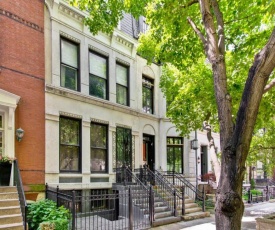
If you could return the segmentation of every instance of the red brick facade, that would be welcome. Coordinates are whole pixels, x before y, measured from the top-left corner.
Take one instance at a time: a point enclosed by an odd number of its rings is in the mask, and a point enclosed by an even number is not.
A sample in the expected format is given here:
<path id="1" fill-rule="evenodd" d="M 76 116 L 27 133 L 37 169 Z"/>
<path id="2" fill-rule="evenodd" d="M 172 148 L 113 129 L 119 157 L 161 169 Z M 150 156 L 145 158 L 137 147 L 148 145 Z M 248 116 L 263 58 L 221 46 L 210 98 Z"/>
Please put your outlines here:
<path id="1" fill-rule="evenodd" d="M 0 88 L 4 90 L 20 96 L 21 98 L 16 109 L 15 125 L 15 129 L 20 127 L 26 131 L 21 142 L 15 141 L 15 154 L 18 159 L 24 186 L 26 190 L 33 190 L 31 185 L 44 184 L 45 178 L 45 81 L 44 40 L 44 1 L 40 0 L 4 0 L 0 2 Z"/>

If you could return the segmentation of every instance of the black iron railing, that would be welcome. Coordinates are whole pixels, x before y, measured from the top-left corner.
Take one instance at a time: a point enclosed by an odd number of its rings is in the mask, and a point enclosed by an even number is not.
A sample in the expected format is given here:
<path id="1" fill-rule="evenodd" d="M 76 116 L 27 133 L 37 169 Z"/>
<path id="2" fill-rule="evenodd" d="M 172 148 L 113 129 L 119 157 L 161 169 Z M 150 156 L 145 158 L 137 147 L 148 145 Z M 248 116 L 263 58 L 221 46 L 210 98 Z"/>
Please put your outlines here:
<path id="1" fill-rule="evenodd" d="M 243 194 L 246 195 L 247 195 L 248 199 L 247 200 L 248 203 L 255 203 L 261 202 L 268 201 L 275 198 L 275 186 L 257 186 L 254 188 L 256 189 L 251 191 L 250 188 L 249 188 L 246 192 L 244 188 L 243 190 L 244 190 Z"/>
<path id="2" fill-rule="evenodd" d="M 205 199 L 206 197 L 204 187 L 204 185 L 202 190 L 201 190 L 197 188 L 189 181 L 185 178 L 183 174 L 180 174 L 173 171 L 160 171 L 162 172 L 158 172 L 164 177 L 172 184 L 174 185 L 178 192 L 181 192 L 181 188 L 184 187 L 185 187 L 185 194 L 189 197 L 194 200 L 202 201 L 202 208 L 204 212 L 205 210 Z"/>
<path id="3" fill-rule="evenodd" d="M 74 230 L 79 229 L 91 230 L 94 229 L 103 230 L 122 229 L 129 230 L 150 228 L 149 206 L 143 205 L 149 202 L 146 201 L 142 201 L 142 199 L 148 200 L 150 196 L 141 192 L 142 189 L 129 187 L 124 187 L 124 189 L 116 190 L 94 190 L 96 193 L 91 192 L 92 195 L 77 194 L 76 191 L 72 191 L 71 194 L 66 193 L 57 188 L 52 188 L 46 185 L 46 198 L 56 201 L 58 206 L 62 205 L 69 209 L 72 214 L 72 217 L 70 225 L 70 229 Z"/>
<path id="4" fill-rule="evenodd" d="M 152 171 L 145 165 L 144 167 L 140 167 L 139 169 L 135 169 L 135 173 L 137 173 L 137 176 L 144 184 L 153 186 L 155 196 L 161 199 L 165 204 L 171 211 L 172 216 L 178 216 L 178 213 L 177 208 L 181 206 L 184 201 L 182 201 L 183 198 L 177 190 L 172 186 L 171 186 L 167 180 Z"/>
<path id="5" fill-rule="evenodd" d="M 17 188 L 18 193 L 19 195 L 19 199 L 22 216 L 23 217 L 24 227 L 25 230 L 27 229 L 27 217 L 26 219 L 27 213 L 27 204 L 23 187 L 23 185 L 19 168 L 17 159 L 16 161 L 15 159 L 13 164 L 14 166 L 13 174 L 14 172 L 13 181 L 14 179 L 13 183 Z"/>

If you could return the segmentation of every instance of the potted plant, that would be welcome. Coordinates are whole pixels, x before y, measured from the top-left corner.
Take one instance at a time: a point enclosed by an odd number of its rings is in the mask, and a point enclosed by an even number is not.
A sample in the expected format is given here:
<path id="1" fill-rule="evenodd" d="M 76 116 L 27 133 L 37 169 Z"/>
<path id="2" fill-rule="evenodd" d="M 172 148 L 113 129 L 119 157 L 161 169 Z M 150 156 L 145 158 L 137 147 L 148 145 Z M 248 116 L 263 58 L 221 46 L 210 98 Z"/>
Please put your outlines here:
<path id="1" fill-rule="evenodd" d="M 11 170 L 12 164 L 14 160 L 14 158 L 8 156 L 2 155 L 0 155 L 0 186 L 9 186 L 10 182 Z"/>

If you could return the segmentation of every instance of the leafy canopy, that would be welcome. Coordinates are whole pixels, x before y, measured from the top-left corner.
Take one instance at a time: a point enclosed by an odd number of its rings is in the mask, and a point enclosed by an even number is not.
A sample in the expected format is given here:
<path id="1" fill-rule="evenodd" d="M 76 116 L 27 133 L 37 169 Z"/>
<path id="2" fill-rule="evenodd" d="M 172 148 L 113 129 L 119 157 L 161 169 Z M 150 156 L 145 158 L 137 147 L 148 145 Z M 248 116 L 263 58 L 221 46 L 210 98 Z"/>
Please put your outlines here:
<path id="1" fill-rule="evenodd" d="M 140 15 L 145 16 L 150 29 L 146 34 L 140 34 L 138 52 L 150 62 L 162 63 L 163 71 L 160 86 L 167 99 L 167 114 L 176 125 L 183 135 L 188 135 L 191 131 L 202 127 L 203 121 L 208 120 L 215 130 L 219 130 L 211 67 L 204 53 L 203 45 L 189 24 L 187 18 L 191 18 L 201 32 L 205 34 L 198 2 L 197 0 L 109 0 L 70 0 L 70 3 L 82 10 L 86 10 L 90 15 L 84 20 L 93 34 L 101 32 L 111 33 L 123 16 L 123 12 L 130 13 L 136 17 Z M 233 119 L 235 119 L 241 96 L 247 76 L 255 55 L 266 43 L 274 26 L 275 1 L 269 0 L 252 0 L 248 1 L 228 0 L 219 0 L 218 4 L 223 15 L 224 23 L 226 57 L 225 55 L 228 90 L 232 98 Z M 255 130 L 265 127 L 272 130 L 274 106 L 273 102 L 275 96 L 274 89 L 264 95 L 261 105 Z M 274 133 L 268 132 L 269 138 L 275 141 Z M 274 72 L 270 79 L 274 79 Z"/>

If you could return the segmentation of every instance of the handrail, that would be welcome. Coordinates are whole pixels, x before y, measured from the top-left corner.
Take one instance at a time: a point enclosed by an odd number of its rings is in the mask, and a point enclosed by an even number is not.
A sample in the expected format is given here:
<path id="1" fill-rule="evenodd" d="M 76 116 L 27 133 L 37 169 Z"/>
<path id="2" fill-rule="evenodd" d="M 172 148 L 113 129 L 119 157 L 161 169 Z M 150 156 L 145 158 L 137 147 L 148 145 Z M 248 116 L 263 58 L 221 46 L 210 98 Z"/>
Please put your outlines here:
<path id="1" fill-rule="evenodd" d="M 197 188 L 191 183 L 187 180 L 186 180 L 182 174 L 174 172 L 174 171 L 171 172 L 169 171 L 165 172 L 163 172 L 165 177 L 170 177 L 172 176 L 173 183 L 174 185 L 176 184 L 180 185 L 184 184 L 186 187 L 187 191 L 187 195 L 191 196 L 192 198 L 197 199 L 203 201 L 205 198 L 203 192 Z M 189 188 L 189 192 L 188 190 Z"/>
<path id="2" fill-rule="evenodd" d="M 26 230 L 27 228 L 27 218 L 26 220 L 27 212 L 27 204 L 24 192 L 22 180 L 17 160 L 14 160 L 13 165 L 14 163 L 14 184 L 17 188 L 19 196 L 20 206 L 23 218 L 24 225 L 24 229 Z"/>
<path id="3" fill-rule="evenodd" d="M 159 175 L 153 172 L 152 172 L 145 164 L 143 168 L 135 169 L 136 172 L 138 172 L 142 182 L 143 180 L 145 183 L 149 183 L 153 185 L 157 185 L 155 188 L 156 193 L 155 193 L 158 197 L 162 199 L 162 200 L 173 212 L 174 216 L 177 216 L 177 208 L 178 204 L 176 204 L 182 200 L 182 196 L 179 195 L 178 191 L 165 180 Z M 171 200 L 167 199 L 166 198 L 165 200 L 165 196 L 167 196 L 174 199 Z"/>

